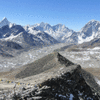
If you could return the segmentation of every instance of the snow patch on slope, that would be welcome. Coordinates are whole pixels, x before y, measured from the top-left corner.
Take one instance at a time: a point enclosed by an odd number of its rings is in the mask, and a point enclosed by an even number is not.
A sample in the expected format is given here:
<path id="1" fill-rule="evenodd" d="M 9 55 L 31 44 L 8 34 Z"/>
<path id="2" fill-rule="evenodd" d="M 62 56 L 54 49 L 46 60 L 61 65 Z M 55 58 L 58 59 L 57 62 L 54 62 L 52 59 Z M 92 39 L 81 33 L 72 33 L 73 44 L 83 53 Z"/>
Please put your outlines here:
<path id="1" fill-rule="evenodd" d="M 81 37 L 84 35 L 79 35 L 78 38 L 78 43 L 80 44 L 84 42 L 88 42 L 95 38 L 96 36 L 94 32 L 93 32 L 92 36 L 88 37 L 84 39 Z"/>
<path id="2" fill-rule="evenodd" d="M 100 80 L 95 77 L 95 80 L 100 87 Z"/>
<path id="3" fill-rule="evenodd" d="M 10 34 L 12 35 L 8 37 L 1 40 L 11 40 L 18 37 L 19 36 L 24 32 L 22 32 L 17 35 Z"/>

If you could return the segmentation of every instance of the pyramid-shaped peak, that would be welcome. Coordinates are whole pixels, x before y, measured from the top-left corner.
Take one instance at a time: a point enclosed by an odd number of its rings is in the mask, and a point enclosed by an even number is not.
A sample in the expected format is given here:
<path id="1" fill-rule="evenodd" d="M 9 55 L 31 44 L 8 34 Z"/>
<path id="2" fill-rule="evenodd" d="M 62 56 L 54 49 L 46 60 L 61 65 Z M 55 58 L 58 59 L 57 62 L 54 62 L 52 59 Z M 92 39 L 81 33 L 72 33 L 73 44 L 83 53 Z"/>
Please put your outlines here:
<path id="1" fill-rule="evenodd" d="M 7 20 L 6 16 L 5 18 L 4 16 L 3 20 Z"/>
<path id="2" fill-rule="evenodd" d="M 1 22 L 8 23 L 10 22 L 8 20 L 5 16 Z"/>
<path id="3" fill-rule="evenodd" d="M 10 23 L 5 16 L 2 21 L 0 23 L 0 28 L 6 25 L 10 25 Z"/>
<path id="4" fill-rule="evenodd" d="M 9 23 L 9 21 L 8 20 L 5 16 L 1 22 Z"/>

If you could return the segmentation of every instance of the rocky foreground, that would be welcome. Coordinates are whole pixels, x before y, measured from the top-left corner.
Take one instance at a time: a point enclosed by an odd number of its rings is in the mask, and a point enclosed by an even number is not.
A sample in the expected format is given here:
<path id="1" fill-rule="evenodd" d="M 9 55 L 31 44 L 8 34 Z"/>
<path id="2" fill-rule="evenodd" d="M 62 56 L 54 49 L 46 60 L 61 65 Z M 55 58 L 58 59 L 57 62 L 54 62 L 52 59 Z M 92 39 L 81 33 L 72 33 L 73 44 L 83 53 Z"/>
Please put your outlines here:
<path id="1" fill-rule="evenodd" d="M 25 80 L 29 79 L 25 77 L 31 77 L 33 81 L 34 81 L 38 80 L 35 78 L 33 78 L 39 74 L 42 76 L 37 78 L 42 81 L 40 81 L 34 86 L 29 87 L 27 88 L 22 86 L 19 90 L 19 88 L 15 88 L 15 90 L 11 91 L 10 89 L 9 91 L 4 93 L 0 95 L 1 97 L 1 99 L 0 100 L 100 100 L 100 88 L 91 74 L 82 69 L 81 70 L 81 66 L 73 63 L 58 53 L 56 52 L 57 53 L 53 53 L 46 56 L 45 57 L 38 60 L 38 65 L 36 70 L 38 74 L 34 73 L 31 73 L 35 71 L 34 70 L 32 71 L 32 70 L 36 64 L 36 61 L 35 64 L 31 64 L 30 67 L 29 66 L 24 69 L 24 70 L 20 72 L 16 75 L 14 76 L 16 77 Z M 31 69 L 29 74 L 28 76 L 27 68 Z M 46 77 L 45 79 L 41 77 L 45 77 L 43 75 L 47 76 Z M 42 63 L 39 62 L 42 61 Z M 41 69 L 41 70 L 38 69 L 42 68 Z M 40 66 L 41 64 L 41 68 Z M 50 74 L 51 73 L 53 74 Z M 32 84 L 32 81 L 31 82 Z"/>

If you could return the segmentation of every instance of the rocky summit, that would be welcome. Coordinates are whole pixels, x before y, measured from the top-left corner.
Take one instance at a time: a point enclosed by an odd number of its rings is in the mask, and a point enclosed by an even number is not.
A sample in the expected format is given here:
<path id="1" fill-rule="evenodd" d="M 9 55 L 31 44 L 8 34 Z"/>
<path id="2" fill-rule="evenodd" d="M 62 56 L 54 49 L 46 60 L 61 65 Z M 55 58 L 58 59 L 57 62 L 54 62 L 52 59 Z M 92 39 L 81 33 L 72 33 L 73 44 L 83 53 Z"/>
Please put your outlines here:
<path id="1" fill-rule="evenodd" d="M 36 82 L 35 85 L 27 88 L 26 86 L 19 88 L 21 89 L 16 88 L 13 93 L 9 91 L 9 92 L 10 93 L 3 97 L 7 99 L 8 100 L 100 100 L 100 89 L 99 85 L 95 82 L 94 77 L 89 73 L 82 69 L 81 66 L 73 63 L 64 57 L 60 54 L 56 52 L 55 52 L 53 53 L 52 53 L 26 66 L 24 66 L 25 68 L 15 75 L 20 82 L 23 81 L 28 81 L 31 83 L 29 84 Z M 27 71 L 30 71 L 28 76 L 28 74 Z M 38 62 L 37 69 L 36 66 L 36 65 Z M 36 68 L 36 70 L 34 69 L 35 68 Z M 37 73 L 34 72 L 36 71 Z M 5 99 L 0 99 L 3 100 Z M 26 70 L 27 68 L 28 70 Z M 39 70 L 40 69 L 42 70 Z M 32 73 L 33 72 L 35 73 Z"/>

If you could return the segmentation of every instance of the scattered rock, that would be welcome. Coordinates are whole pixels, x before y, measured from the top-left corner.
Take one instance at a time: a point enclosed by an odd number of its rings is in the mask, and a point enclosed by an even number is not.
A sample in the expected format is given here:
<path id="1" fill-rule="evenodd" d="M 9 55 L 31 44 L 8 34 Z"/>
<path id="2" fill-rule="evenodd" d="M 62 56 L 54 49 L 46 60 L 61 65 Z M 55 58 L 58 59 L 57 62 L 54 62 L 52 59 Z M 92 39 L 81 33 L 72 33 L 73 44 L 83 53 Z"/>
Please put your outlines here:
<path id="1" fill-rule="evenodd" d="M 16 100 L 100 100 L 100 95 L 98 91 L 95 91 L 95 89 L 96 89 L 100 90 L 100 87 L 94 87 L 98 85 L 91 85 L 91 82 L 95 82 L 91 74 L 88 74 L 86 71 L 82 70 L 80 65 L 77 65 L 73 63 L 58 53 L 52 53 L 52 54 L 43 58 L 37 61 L 39 62 L 37 63 L 41 63 L 39 61 L 44 61 L 46 62 L 41 62 L 42 66 L 41 64 L 41 68 L 44 67 L 45 64 L 48 65 L 47 63 L 49 62 L 49 68 L 51 64 L 52 65 L 50 61 L 55 60 L 52 63 L 57 66 L 51 66 L 51 68 L 46 69 L 45 70 L 45 74 L 46 72 L 49 76 L 48 71 L 49 73 L 54 71 L 53 76 L 44 80 L 37 84 L 37 86 L 21 89 L 15 89 L 17 90 L 13 93 L 9 94 L 9 96 L 6 95 L 5 98 L 11 100 L 9 99 Z M 46 61 L 44 60 L 48 58 L 48 60 Z M 55 69 L 57 70 L 53 69 L 52 71 L 52 68 L 57 68 Z M 36 61 L 35 64 L 37 64 Z M 41 73 L 43 72 L 38 72 Z M 37 67 L 38 69 L 38 66 Z"/>

